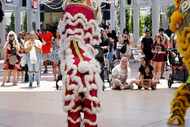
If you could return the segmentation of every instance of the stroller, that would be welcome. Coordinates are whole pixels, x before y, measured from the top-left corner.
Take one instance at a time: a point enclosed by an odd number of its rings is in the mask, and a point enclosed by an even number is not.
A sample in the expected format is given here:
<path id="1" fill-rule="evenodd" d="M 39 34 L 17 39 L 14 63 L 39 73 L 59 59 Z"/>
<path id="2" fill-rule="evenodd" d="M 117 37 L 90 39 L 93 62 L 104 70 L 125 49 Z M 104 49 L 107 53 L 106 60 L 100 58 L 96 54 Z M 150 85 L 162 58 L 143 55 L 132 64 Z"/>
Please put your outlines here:
<path id="1" fill-rule="evenodd" d="M 105 84 L 107 81 L 110 85 L 110 73 L 112 65 L 108 59 L 107 58 L 107 53 L 104 53 L 104 51 L 100 46 L 96 45 L 94 47 L 98 52 L 95 57 L 98 62 L 99 62 L 101 69 L 100 76 L 104 83 L 103 87 L 102 85 L 102 90 L 104 91 L 106 87 Z"/>
<path id="2" fill-rule="evenodd" d="M 173 81 L 182 82 L 186 82 L 188 75 L 188 71 L 182 60 L 184 58 L 182 58 L 177 50 L 178 49 L 169 49 L 168 52 L 169 63 L 170 63 L 172 71 L 170 75 L 169 76 L 168 83 L 168 87 L 171 88 L 173 83 L 175 82 Z"/>

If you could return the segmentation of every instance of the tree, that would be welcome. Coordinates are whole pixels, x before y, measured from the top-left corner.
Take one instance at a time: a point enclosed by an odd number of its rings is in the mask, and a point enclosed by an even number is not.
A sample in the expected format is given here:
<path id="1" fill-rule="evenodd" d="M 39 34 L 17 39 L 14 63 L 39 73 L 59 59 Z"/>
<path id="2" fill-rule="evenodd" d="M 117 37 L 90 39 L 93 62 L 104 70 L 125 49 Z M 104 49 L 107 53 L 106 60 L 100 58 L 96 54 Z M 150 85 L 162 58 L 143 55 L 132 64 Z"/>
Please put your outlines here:
<path id="1" fill-rule="evenodd" d="M 167 16 L 170 17 L 174 11 L 175 9 L 175 5 L 172 5 L 168 7 L 166 11 Z M 169 21 L 170 23 L 170 20 Z"/>
<path id="2" fill-rule="evenodd" d="M 130 17 L 130 11 L 128 7 L 126 10 L 126 27 L 128 31 L 129 29 L 129 27 L 130 23 L 129 25 Z"/>
<path id="3" fill-rule="evenodd" d="M 145 28 L 147 28 L 150 32 L 151 34 L 152 32 L 152 14 L 145 16 L 144 20 Z"/>
<path id="4" fill-rule="evenodd" d="M 145 24 L 144 21 L 144 16 L 140 16 L 139 24 L 140 28 L 140 34 L 141 36 L 144 30 L 145 25 L 144 27 Z"/>
<path id="5" fill-rule="evenodd" d="M 129 32 L 133 33 L 133 17 L 134 16 L 130 15 L 129 26 Z"/>

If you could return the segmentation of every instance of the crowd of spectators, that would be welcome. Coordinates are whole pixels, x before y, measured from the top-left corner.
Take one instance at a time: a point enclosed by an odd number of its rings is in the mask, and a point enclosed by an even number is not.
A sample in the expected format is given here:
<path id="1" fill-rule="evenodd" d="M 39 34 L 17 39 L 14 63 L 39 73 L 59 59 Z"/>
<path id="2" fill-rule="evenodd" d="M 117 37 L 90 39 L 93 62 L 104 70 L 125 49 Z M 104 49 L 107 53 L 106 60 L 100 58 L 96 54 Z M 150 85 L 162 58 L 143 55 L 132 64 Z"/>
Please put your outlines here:
<path id="1" fill-rule="evenodd" d="M 161 79 L 165 78 L 164 73 L 167 67 L 168 63 L 167 64 L 168 58 L 168 48 L 174 48 L 175 44 L 171 40 L 169 36 L 165 32 L 161 27 L 155 37 L 151 37 L 151 34 L 149 30 L 145 30 L 143 35 L 140 41 L 140 46 L 138 47 L 134 41 L 133 36 L 127 29 L 124 29 L 122 33 L 118 33 L 112 29 L 108 26 L 101 28 L 101 39 L 102 41 L 99 46 L 98 50 L 102 53 L 98 55 L 98 59 L 102 67 L 102 73 L 101 75 L 103 80 L 107 80 L 110 82 L 110 86 L 114 89 L 133 89 L 133 85 L 136 84 L 140 90 L 141 88 L 148 89 L 150 88 L 154 90 L 156 89 L 156 84 L 158 84 Z M 136 48 L 142 51 L 143 57 L 139 59 L 140 62 L 138 72 L 139 70 L 139 74 L 136 80 L 133 80 L 129 82 L 128 78 L 129 73 L 134 70 L 130 69 L 130 59 L 133 59 L 132 48 Z M 109 78 L 110 76 L 111 74 L 111 78 Z M 104 72 L 107 71 L 107 73 Z"/>
<path id="2" fill-rule="evenodd" d="M 134 84 L 136 84 L 140 90 L 141 88 L 148 89 L 156 89 L 156 84 L 159 83 L 160 78 L 164 78 L 164 72 L 167 64 L 168 58 L 167 52 L 168 48 L 175 48 L 175 43 L 174 39 L 170 39 L 167 34 L 164 33 L 164 29 L 161 28 L 156 36 L 152 38 L 150 32 L 146 29 L 140 41 L 140 45 L 139 48 L 137 44 L 138 43 L 134 42 L 133 35 L 125 28 L 122 33 L 119 33 L 109 27 L 105 25 L 104 27 L 101 27 L 101 40 L 100 44 L 95 46 L 98 51 L 96 58 L 99 62 L 101 66 L 101 77 L 103 81 L 107 80 L 109 82 L 112 89 L 133 89 Z M 60 36 L 58 33 L 52 34 L 51 32 L 44 30 L 39 30 L 35 32 L 27 33 L 22 32 L 17 35 L 12 31 L 8 33 L 6 42 L 4 48 L 4 61 L 3 70 L 4 70 L 2 86 L 4 86 L 6 82 L 10 82 L 10 77 L 13 76 L 13 85 L 17 85 L 20 75 L 21 77 L 21 81 L 25 82 L 29 82 L 29 87 L 33 87 L 33 82 L 36 81 L 38 86 L 40 85 L 41 65 L 42 62 L 45 69 L 43 73 L 48 73 L 47 65 L 52 65 L 53 71 L 54 80 L 56 80 L 60 72 L 59 68 L 60 60 L 59 58 Z M 138 72 L 139 70 L 139 74 L 136 80 L 130 81 L 130 83 L 128 79 L 131 72 L 135 70 L 130 69 L 130 59 L 134 59 L 132 51 L 134 47 L 142 52 L 144 57 L 139 59 L 140 62 Z"/>
<path id="3" fill-rule="evenodd" d="M 40 86 L 41 69 L 41 65 L 44 66 L 44 73 L 48 73 L 48 69 L 47 66 L 52 64 L 54 79 L 55 81 L 60 71 L 58 65 L 59 67 L 60 62 L 58 53 L 60 45 L 60 37 L 58 33 L 53 34 L 50 32 L 46 30 L 42 30 L 42 31 L 39 30 L 35 32 L 33 31 L 29 33 L 24 32 L 20 32 L 17 36 L 15 32 L 11 31 L 8 33 L 6 41 L 3 50 L 4 54 L 3 75 L 3 80 L 1 86 L 5 86 L 5 83 L 11 81 L 11 76 L 13 76 L 13 86 L 17 85 L 18 81 L 24 82 L 28 82 L 30 88 L 33 87 L 33 83 L 35 80 L 38 87 Z"/>

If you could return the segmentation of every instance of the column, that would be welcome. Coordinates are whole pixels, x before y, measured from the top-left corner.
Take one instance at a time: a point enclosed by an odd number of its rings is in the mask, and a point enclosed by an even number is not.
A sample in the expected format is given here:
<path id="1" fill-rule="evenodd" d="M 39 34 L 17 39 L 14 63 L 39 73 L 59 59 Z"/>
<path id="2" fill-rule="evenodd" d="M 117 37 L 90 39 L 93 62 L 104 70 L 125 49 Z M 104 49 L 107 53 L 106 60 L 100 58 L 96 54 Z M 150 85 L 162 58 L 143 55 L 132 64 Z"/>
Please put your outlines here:
<path id="1" fill-rule="evenodd" d="M 32 8 L 32 14 L 33 18 L 32 19 L 32 23 L 35 23 L 35 29 L 33 28 L 34 26 L 31 28 L 35 30 L 40 29 L 40 0 L 35 1 L 38 3 L 34 3 L 34 6 L 36 7 Z"/>
<path id="2" fill-rule="evenodd" d="M 126 0 L 120 0 L 120 32 L 122 33 L 124 28 L 126 28 L 126 10 L 125 12 L 126 8 Z"/>
<path id="3" fill-rule="evenodd" d="M 160 25 L 160 0 L 152 0 L 152 37 L 153 37 L 158 33 Z"/>
<path id="4" fill-rule="evenodd" d="M 110 23 L 112 31 L 113 30 L 115 30 L 116 26 L 115 28 L 116 24 L 116 11 L 115 4 L 115 0 L 112 0 L 111 3 L 110 11 L 111 23 Z"/>
<path id="5" fill-rule="evenodd" d="M 166 13 L 167 7 L 167 5 L 163 5 L 161 8 L 163 10 L 161 12 L 162 16 L 162 20 L 161 18 L 162 22 L 162 26 L 161 27 L 165 29 L 169 28 L 168 27 L 169 22 L 169 18 Z"/>
<path id="6" fill-rule="evenodd" d="M 162 28 L 167 29 L 168 27 L 168 18 L 165 12 L 164 14 L 163 12 L 162 17 Z"/>
<path id="7" fill-rule="evenodd" d="M 18 34 L 21 30 L 21 15 L 20 10 L 21 6 L 21 2 L 22 1 L 18 0 L 16 2 L 16 7 L 15 20 L 15 32 Z"/>
<path id="8" fill-rule="evenodd" d="M 139 34 L 140 24 L 139 26 L 140 20 L 140 8 L 137 0 L 134 0 L 133 3 L 133 30 L 134 38 L 134 42 L 137 43 L 139 39 Z"/>
<path id="9" fill-rule="evenodd" d="M 36 28 L 39 29 L 40 29 L 40 0 L 38 0 L 38 5 L 36 17 Z"/>
<path id="10" fill-rule="evenodd" d="M 4 18 L 2 22 L 0 24 L 0 47 L 2 50 L 6 40 L 5 37 L 5 31 L 6 33 L 5 28 L 5 15 Z M 1 0 L 0 0 L 2 4 L 2 9 L 5 10 L 5 3 Z M 0 58 L 3 58 L 3 53 L 1 50 L 0 54 Z M 4 12 L 5 12 L 5 11 L 4 10 Z"/>
<path id="11" fill-rule="evenodd" d="M 27 8 L 26 6 L 27 14 L 27 32 L 31 32 L 32 30 L 32 0 L 27 0 Z"/>

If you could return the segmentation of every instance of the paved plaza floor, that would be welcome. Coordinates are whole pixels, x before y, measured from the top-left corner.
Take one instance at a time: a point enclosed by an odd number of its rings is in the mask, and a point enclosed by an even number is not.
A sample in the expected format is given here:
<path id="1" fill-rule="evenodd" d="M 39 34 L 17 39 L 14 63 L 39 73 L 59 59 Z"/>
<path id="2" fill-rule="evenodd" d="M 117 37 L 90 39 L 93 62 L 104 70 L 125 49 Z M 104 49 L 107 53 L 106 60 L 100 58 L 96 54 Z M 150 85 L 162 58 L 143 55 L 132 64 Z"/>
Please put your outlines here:
<path id="1" fill-rule="evenodd" d="M 175 89 L 161 89 L 154 91 L 137 90 L 129 91 L 131 90 L 123 91 L 107 91 L 103 92 L 102 97 L 102 110 L 98 117 L 98 123 L 99 127 L 170 127 L 172 126 L 167 126 L 166 121 L 168 117 L 169 111 L 169 104 Z M 0 127 L 66 127 L 66 113 L 63 112 L 62 105 L 62 91 L 52 92 L 0 92 Z M 190 116 L 187 112 L 187 122 L 185 127 L 190 127 Z"/>
<path id="2" fill-rule="evenodd" d="M 19 82 L 17 86 L 11 86 L 11 83 L 8 83 L 6 87 L 0 87 L 0 127 L 67 127 L 66 120 L 66 114 L 63 110 L 62 102 L 63 98 L 63 94 L 62 90 L 56 91 L 55 86 L 55 81 L 53 81 L 52 73 L 50 72 L 47 74 L 42 74 L 42 78 L 40 87 L 36 87 L 35 82 L 33 88 L 28 88 L 28 83 L 23 83 Z M 113 91 L 108 88 L 103 92 L 101 97 L 102 103 L 102 111 L 98 115 L 98 127 L 171 127 L 166 124 L 167 119 L 169 115 L 170 102 L 176 89 L 180 84 L 174 84 L 171 89 L 168 88 L 166 79 L 163 80 L 160 80 L 160 84 L 158 84 L 158 89 L 154 91 L 150 90 L 135 90 L 117 91 Z M 131 64 L 132 72 L 130 79 L 136 78 L 137 73 L 137 64 Z M 190 114 L 188 111 L 186 119 L 187 119 L 185 127 L 190 127 Z M 0 80 L 2 77 L 0 73 Z M 108 86 L 107 82 L 105 85 Z"/>

